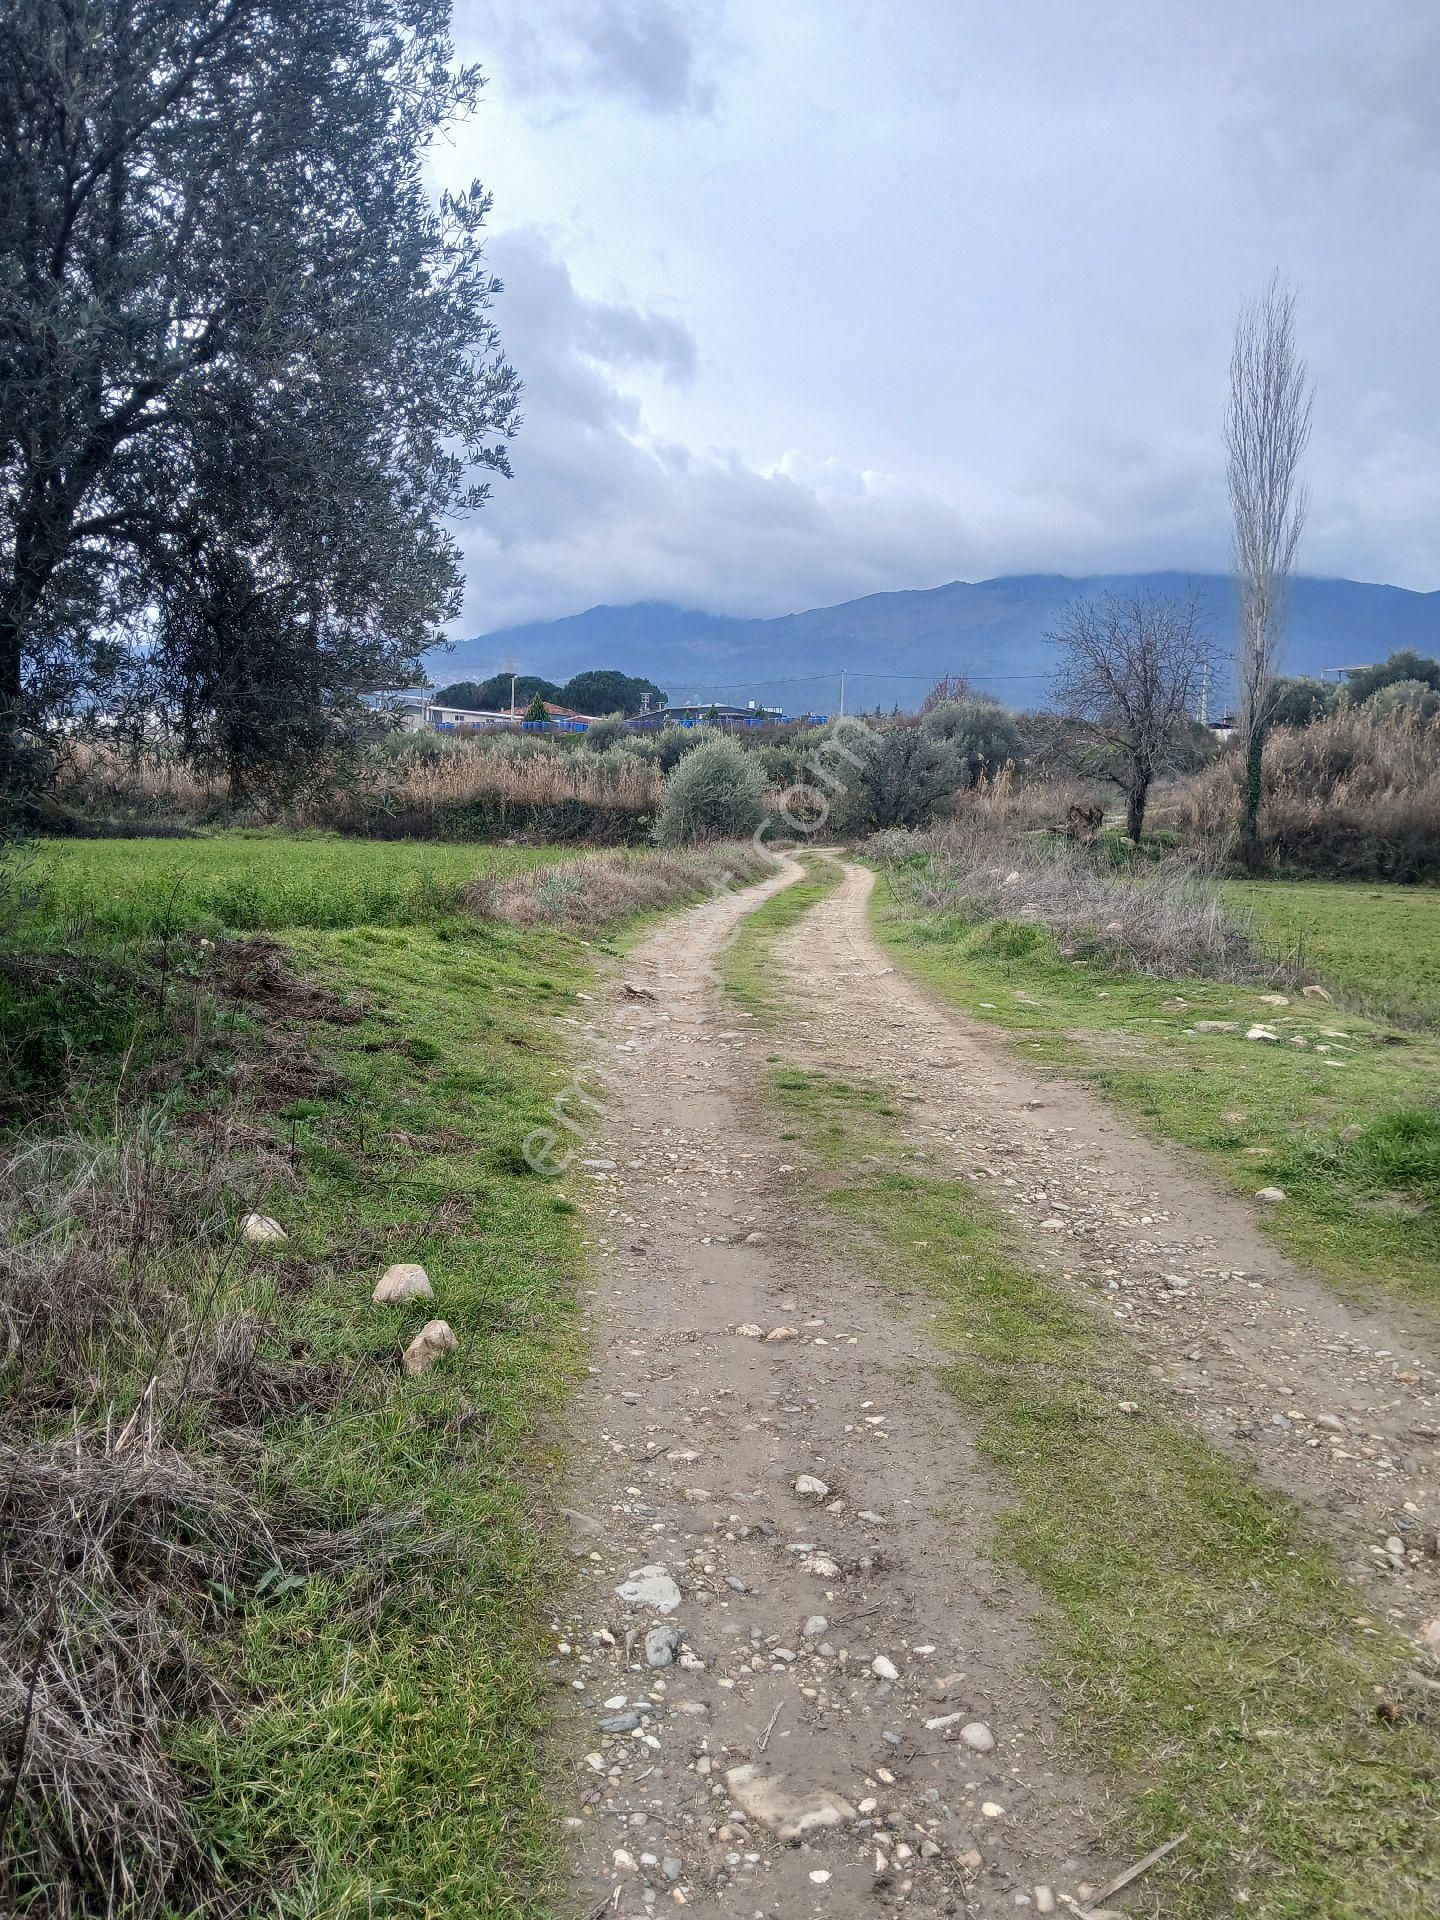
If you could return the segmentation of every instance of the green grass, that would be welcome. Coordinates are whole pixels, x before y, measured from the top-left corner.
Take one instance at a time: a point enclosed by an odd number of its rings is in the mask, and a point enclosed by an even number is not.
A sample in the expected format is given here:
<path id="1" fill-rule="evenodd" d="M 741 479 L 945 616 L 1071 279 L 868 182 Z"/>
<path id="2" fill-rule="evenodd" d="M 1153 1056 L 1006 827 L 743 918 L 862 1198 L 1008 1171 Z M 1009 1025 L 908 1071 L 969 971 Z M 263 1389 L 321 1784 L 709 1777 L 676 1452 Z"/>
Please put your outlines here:
<path id="1" fill-rule="evenodd" d="M 1198 1150 L 1220 1178 L 1243 1194 L 1278 1185 L 1288 1199 L 1265 1210 L 1264 1224 L 1283 1248 L 1358 1296 L 1390 1289 L 1430 1308 L 1440 1306 L 1440 1040 L 1292 994 L 1285 1009 L 1264 1005 L 1257 987 L 1123 975 L 1062 957 L 1047 930 L 1022 921 L 974 922 L 913 911 L 882 875 L 873 898 L 874 927 L 892 956 L 951 1001 L 1012 1036 L 1025 1059 L 1087 1081 L 1115 1099 L 1155 1137 Z M 1196 1034 L 1190 1028 L 1206 1019 L 1235 1022 L 1236 1033 Z M 1251 1024 L 1272 1024 L 1280 1043 L 1250 1042 L 1244 1036 Z"/>
<path id="2" fill-rule="evenodd" d="M 779 1016 L 773 993 L 773 950 L 776 943 L 842 882 L 842 871 L 833 858 L 805 858 L 806 878 L 777 893 L 746 918 L 741 935 L 730 942 L 721 958 L 721 976 L 728 991 L 759 1020 L 770 1024 Z"/>
<path id="3" fill-rule="evenodd" d="M 771 1092 L 787 1127 L 821 1166 L 809 1190 L 882 1279 L 927 1288 L 941 1306 L 935 1330 L 951 1357 L 944 1377 L 977 1419 L 982 1450 L 1006 1475 L 1014 1497 L 995 1538 L 995 1554 L 1023 1568 L 1047 1600 L 1040 1624 L 1070 1746 L 1085 1763 L 1111 1771 L 1126 1789 L 1127 1811 L 1107 1840 L 1120 1859 L 1187 1832 L 1185 1844 L 1146 1879 L 1144 1893 L 1176 1920 L 1243 1912 L 1261 1920 L 1422 1920 L 1440 1898 L 1440 1745 L 1416 1717 L 1392 1726 L 1376 1715 L 1378 1701 L 1393 1698 L 1401 1648 L 1351 1589 L 1287 1504 L 1254 1488 L 1232 1464 L 1166 1419 L 1167 1409 L 1130 1376 L 1135 1362 L 1115 1333 L 1008 1249 L 1003 1222 L 966 1183 L 928 1177 L 910 1159 L 884 1088 L 806 1071 L 778 1059 Z M 743 986 L 773 941 L 779 896 L 742 931 L 728 965 Z M 888 1163 L 862 1171 L 863 1157 L 880 1153 Z M 1141 1403 L 1138 1416 L 1119 1412 L 1121 1399 Z"/>
<path id="4" fill-rule="evenodd" d="M 574 1204 L 527 1166 L 522 1146 L 567 1078 L 566 1029 L 556 1022 L 624 933 L 587 941 L 544 926 L 525 930 L 446 911 L 455 886 L 474 873 L 534 857 L 484 850 L 219 834 L 203 840 L 46 847 L 39 858 L 51 885 L 32 899 L 25 965 L 0 978 L 11 1040 L 59 1007 L 64 1033 L 20 1125 L 107 1134 L 159 1110 L 159 1152 L 209 1155 L 187 1132 L 197 1114 L 228 1114 L 252 1132 L 227 1178 L 231 1216 L 252 1207 L 277 1217 L 291 1234 L 284 1246 L 249 1251 L 218 1299 L 225 1314 L 263 1314 L 265 1363 L 318 1369 L 343 1383 L 338 1402 L 267 1413 L 239 1447 L 192 1415 L 186 1442 L 224 1461 L 272 1512 L 343 1528 L 376 1513 L 417 1511 L 416 1544 L 385 1572 L 271 1578 L 223 1597 L 219 1616 L 178 1587 L 174 1603 L 233 1704 L 166 1734 L 190 1789 L 189 1817 L 224 1904 L 286 1917 L 421 1913 L 433 1920 L 528 1920 L 551 1911 L 559 1868 L 545 1752 L 548 1626 L 564 1581 L 564 1556 L 549 1547 L 543 1513 L 559 1459 L 556 1413 L 583 1356 L 573 1300 L 584 1259 Z M 204 943 L 217 927 L 278 929 L 289 965 L 364 1010 L 353 1025 L 215 994 L 224 959 Z M 134 1340 L 98 1355 L 87 1393 L 126 1412 L 147 1377 L 152 1352 Z M 183 1219 L 165 1256 L 165 1283 L 191 1295 L 181 1319 L 193 1320 L 216 1264 Z M 450 1321 L 460 1347 L 419 1381 L 396 1372 L 398 1350 L 432 1314 Z M 373 1306 L 369 1295 L 383 1265 L 405 1258 L 427 1266 L 437 1297 L 409 1308 Z M 69 1407 L 30 1392 L 29 1434 L 69 1422 Z M 300 1059 L 308 1047 L 321 1071 L 267 1092 L 267 1071 Z M 29 970 L 59 943 L 76 976 Z"/>
<path id="5" fill-rule="evenodd" d="M 135 938 L 163 937 L 167 931 L 234 932 L 371 925 L 404 925 L 452 912 L 465 885 L 477 875 L 508 872 L 558 858 L 558 849 L 485 847 L 429 842 L 378 842 L 324 835 L 256 831 L 218 832 L 191 838 L 45 842 L 37 852 L 28 879 L 35 898 L 29 921 L 47 928 L 72 924 L 84 934 L 102 933 Z"/>
<path id="6" fill-rule="evenodd" d="M 288 1914 L 534 1915 L 555 1875 L 553 1824 L 539 1739 L 546 1718 L 541 1668 L 559 1571 L 535 1524 L 535 1505 L 558 1458 L 551 1424 L 579 1355 L 571 1298 L 581 1259 L 573 1210 L 556 1188 L 525 1169 L 519 1143 L 545 1118 L 560 1068 L 543 1016 L 573 1004 L 576 987 L 592 977 L 577 942 L 506 930 L 418 926 L 304 933 L 291 943 L 298 961 L 377 1009 L 363 1024 L 339 1030 L 326 1052 L 345 1077 L 343 1092 L 299 1119 L 300 1192 L 268 1195 L 264 1204 L 296 1231 L 277 1263 L 323 1274 L 286 1327 L 317 1357 L 372 1372 L 434 1312 L 454 1326 L 461 1348 L 419 1383 L 384 1376 L 324 1419 L 268 1431 L 266 1473 L 292 1483 L 340 1518 L 421 1503 L 427 1532 L 444 1536 L 440 1554 L 400 1570 L 373 1621 L 349 1612 L 345 1584 L 313 1579 L 292 1603 L 247 1611 L 234 1650 L 239 1679 L 256 1706 L 235 1725 L 201 1724 L 185 1738 L 182 1757 L 206 1783 L 195 1805 L 196 1825 L 232 1880 L 281 1879 L 274 1910 Z M 393 1258 L 422 1261 L 436 1287 L 436 1302 L 378 1309 L 367 1297 L 381 1266 Z M 304 1862 L 288 1892 L 281 1869 Z"/>
<path id="7" fill-rule="evenodd" d="M 1348 1008 L 1421 1028 L 1440 1029 L 1440 888 L 1310 881 L 1266 881 L 1231 882 L 1225 890 L 1238 909 L 1252 919 L 1257 936 L 1268 949 L 1286 956 L 1298 954 L 1312 975 L 1339 993 Z"/>

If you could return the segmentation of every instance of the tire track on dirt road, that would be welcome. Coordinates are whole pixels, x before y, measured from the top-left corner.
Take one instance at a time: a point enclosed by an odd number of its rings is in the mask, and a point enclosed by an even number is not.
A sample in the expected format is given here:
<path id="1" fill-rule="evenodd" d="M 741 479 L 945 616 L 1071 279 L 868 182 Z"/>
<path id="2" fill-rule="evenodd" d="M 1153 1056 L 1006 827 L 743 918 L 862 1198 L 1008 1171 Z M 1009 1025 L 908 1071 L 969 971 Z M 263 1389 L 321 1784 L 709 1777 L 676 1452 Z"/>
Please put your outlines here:
<path id="1" fill-rule="evenodd" d="M 1435 1473 L 1440 1464 L 1440 1411 L 1433 1330 L 1399 1306 L 1351 1307 L 1267 1240 L 1246 1201 L 1217 1189 L 1182 1150 L 1152 1143 L 1096 1094 L 1059 1076 L 1029 1069 L 993 1030 L 945 1005 L 886 959 L 868 923 L 872 871 L 847 862 L 843 882 L 776 951 L 789 996 L 786 1056 L 803 1066 L 868 1075 L 901 1096 L 909 1140 L 929 1151 L 942 1171 L 975 1180 L 1015 1222 L 1033 1263 L 1098 1296 L 1156 1384 L 1169 1391 L 1172 1418 L 1195 1427 L 1267 1485 L 1298 1500 L 1378 1608 L 1412 1632 L 1440 1612 Z"/>
<path id="2" fill-rule="evenodd" d="M 640 1914 L 686 1908 L 711 1916 L 852 1916 L 895 1905 L 920 1916 L 1060 1911 L 1109 1876 L 1094 1847 L 1108 1813 L 1103 1787 L 1068 1770 L 1055 1754 L 1056 1704 L 1035 1681 L 1034 1594 L 986 1557 L 1003 1483 L 978 1457 L 965 1410 L 935 1379 L 942 1357 L 922 1319 L 835 1241 L 817 1258 L 804 1167 L 764 1100 L 766 1037 L 722 998 L 713 962 L 742 916 L 802 873 L 792 861 L 775 878 L 668 920 L 635 951 L 588 1035 L 615 1095 L 589 1162 L 577 1170 L 598 1256 L 588 1318 L 595 1368 L 576 1402 L 569 1518 L 578 1574 L 570 1612 L 557 1622 L 553 1676 L 574 1698 L 560 1741 L 570 1756 L 578 1912 Z"/>

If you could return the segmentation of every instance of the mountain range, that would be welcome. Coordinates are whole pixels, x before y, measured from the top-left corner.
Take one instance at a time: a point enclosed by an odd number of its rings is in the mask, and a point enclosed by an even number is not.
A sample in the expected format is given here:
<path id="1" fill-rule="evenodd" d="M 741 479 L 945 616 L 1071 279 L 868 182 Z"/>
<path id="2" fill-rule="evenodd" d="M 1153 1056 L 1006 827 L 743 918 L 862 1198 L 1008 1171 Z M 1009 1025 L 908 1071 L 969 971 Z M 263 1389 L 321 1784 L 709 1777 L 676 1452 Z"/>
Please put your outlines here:
<path id="1" fill-rule="evenodd" d="M 720 615 L 653 601 L 593 608 L 558 619 L 499 629 L 426 656 L 433 683 L 482 678 L 506 664 L 562 682 L 585 668 L 615 668 L 656 681 L 673 700 L 750 700 L 795 711 L 836 712 L 843 669 L 847 711 L 914 707 L 941 674 L 965 674 L 974 688 L 1019 709 L 1044 703 L 1055 655 L 1047 636 L 1071 601 L 1099 593 L 1150 590 L 1177 597 L 1195 590 L 1220 653 L 1230 652 L 1236 624 L 1233 584 L 1226 575 L 1161 572 L 1091 576 L 1021 575 L 872 595 L 835 605 L 766 619 Z M 1283 671 L 1306 675 L 1373 662 L 1402 647 L 1440 656 L 1440 594 L 1347 580 L 1298 577 L 1291 585 Z M 1229 695 L 1227 669 L 1218 669 L 1211 712 L 1223 710 Z"/>

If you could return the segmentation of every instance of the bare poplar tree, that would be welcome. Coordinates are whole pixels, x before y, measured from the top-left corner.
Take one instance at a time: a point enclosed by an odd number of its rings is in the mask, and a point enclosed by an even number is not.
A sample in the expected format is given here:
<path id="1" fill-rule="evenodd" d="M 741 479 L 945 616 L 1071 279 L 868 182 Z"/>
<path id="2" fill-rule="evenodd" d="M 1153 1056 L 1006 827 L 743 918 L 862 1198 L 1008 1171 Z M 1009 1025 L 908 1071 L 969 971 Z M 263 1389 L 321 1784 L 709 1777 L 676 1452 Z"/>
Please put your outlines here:
<path id="1" fill-rule="evenodd" d="M 1242 850 L 1248 867 L 1258 864 L 1263 749 L 1273 716 L 1277 671 L 1282 648 L 1286 589 L 1304 524 L 1308 498 L 1298 470 L 1310 434 L 1312 389 L 1295 344 L 1295 297 L 1277 276 L 1262 297 L 1241 311 L 1233 347 L 1225 434 L 1233 521 L 1233 560 L 1239 609 L 1237 669 L 1241 737 L 1245 763 Z"/>
<path id="2" fill-rule="evenodd" d="M 1053 686 L 1058 708 L 1081 726 L 1080 768 L 1117 785 L 1126 797 L 1126 835 L 1139 844 L 1150 787 L 1189 726 L 1210 651 L 1195 595 L 1181 603 L 1152 593 L 1140 592 L 1126 596 L 1107 594 L 1071 605 L 1049 637 L 1063 655 Z"/>

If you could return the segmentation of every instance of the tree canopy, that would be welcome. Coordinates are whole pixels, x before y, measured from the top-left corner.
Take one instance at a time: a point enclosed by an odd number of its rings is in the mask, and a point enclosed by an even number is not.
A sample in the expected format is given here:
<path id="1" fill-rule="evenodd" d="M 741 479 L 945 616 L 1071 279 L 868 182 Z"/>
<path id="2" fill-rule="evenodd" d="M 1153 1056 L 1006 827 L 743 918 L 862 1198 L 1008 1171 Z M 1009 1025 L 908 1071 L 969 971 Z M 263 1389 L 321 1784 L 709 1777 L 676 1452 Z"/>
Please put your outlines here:
<path id="1" fill-rule="evenodd" d="M 435 698 L 442 703 L 478 711 L 509 711 L 512 697 L 512 675 L 500 672 L 481 682 L 459 681 L 439 690 Z M 514 679 L 514 695 L 517 711 L 529 705 L 537 696 L 542 700 L 558 701 L 561 693 L 560 685 L 536 675 L 516 675 Z"/>
<path id="2" fill-rule="evenodd" d="M 9 740 L 113 682 L 117 668 L 142 660 L 152 697 L 193 699 L 191 645 L 206 622 L 172 616 L 187 601 L 208 606 L 206 660 L 218 635 L 266 629 L 268 649 L 312 650 L 306 694 L 344 693 L 409 679 L 461 601 L 457 551 L 446 521 L 482 504 L 517 422 L 518 380 L 504 359 L 490 309 L 499 288 L 483 261 L 482 230 L 490 202 L 480 185 L 433 199 L 422 174 L 428 147 L 474 108 L 483 77 L 452 58 L 449 0 L 121 0 L 31 0 L 0 12 L 0 711 Z"/>
<path id="3" fill-rule="evenodd" d="M 1349 675 L 1344 687 L 1345 696 L 1353 704 L 1363 703 L 1384 688 L 1404 682 L 1416 681 L 1440 690 L 1440 660 L 1421 656 L 1410 648 L 1392 652 L 1384 662 L 1359 669 Z"/>
<path id="4" fill-rule="evenodd" d="M 629 717 L 641 712 L 648 694 L 651 711 L 667 705 L 667 694 L 653 682 L 642 677 L 628 675 L 618 670 L 588 670 L 572 676 L 555 697 L 558 702 L 576 711 L 593 715 L 603 715 L 618 712 Z"/>

